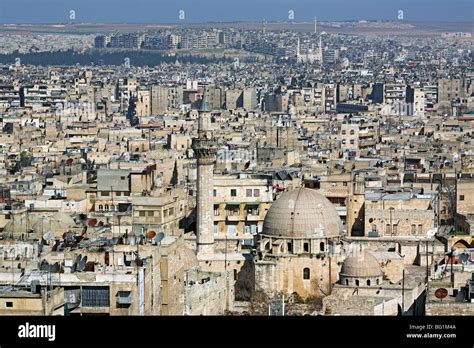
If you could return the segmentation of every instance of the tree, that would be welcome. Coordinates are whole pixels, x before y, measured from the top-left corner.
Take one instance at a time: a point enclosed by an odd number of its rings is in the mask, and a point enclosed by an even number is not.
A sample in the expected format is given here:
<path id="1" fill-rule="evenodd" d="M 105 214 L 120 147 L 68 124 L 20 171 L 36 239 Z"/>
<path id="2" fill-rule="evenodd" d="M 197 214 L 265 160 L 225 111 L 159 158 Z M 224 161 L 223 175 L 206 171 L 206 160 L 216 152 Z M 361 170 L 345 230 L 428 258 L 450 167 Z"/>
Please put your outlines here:
<path id="1" fill-rule="evenodd" d="M 178 184 L 179 180 L 178 174 L 177 161 L 176 159 L 175 162 L 172 177 L 170 183 L 170 185 L 174 187 Z"/>

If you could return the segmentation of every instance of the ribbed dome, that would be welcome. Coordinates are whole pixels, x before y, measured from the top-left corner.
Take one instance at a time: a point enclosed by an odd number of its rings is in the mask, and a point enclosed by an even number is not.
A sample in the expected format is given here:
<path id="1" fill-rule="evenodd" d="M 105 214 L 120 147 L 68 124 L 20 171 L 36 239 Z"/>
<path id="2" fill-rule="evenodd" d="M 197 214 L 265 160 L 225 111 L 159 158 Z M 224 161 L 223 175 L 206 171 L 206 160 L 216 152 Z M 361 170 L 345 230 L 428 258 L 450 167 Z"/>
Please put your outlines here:
<path id="1" fill-rule="evenodd" d="M 367 252 L 363 252 L 356 256 L 352 256 L 347 258 L 343 263 L 340 274 L 344 276 L 351 277 L 378 277 L 383 275 L 382 271 L 378 262 L 376 258 L 371 254 Z"/>
<path id="2" fill-rule="evenodd" d="M 329 200 L 312 189 L 304 188 L 300 188 L 290 191 L 284 192 L 278 200 L 270 208 L 265 218 L 263 228 L 263 234 L 292 238 L 293 237 L 314 238 L 340 236 L 342 229 L 342 224 L 338 214 L 335 208 Z"/>

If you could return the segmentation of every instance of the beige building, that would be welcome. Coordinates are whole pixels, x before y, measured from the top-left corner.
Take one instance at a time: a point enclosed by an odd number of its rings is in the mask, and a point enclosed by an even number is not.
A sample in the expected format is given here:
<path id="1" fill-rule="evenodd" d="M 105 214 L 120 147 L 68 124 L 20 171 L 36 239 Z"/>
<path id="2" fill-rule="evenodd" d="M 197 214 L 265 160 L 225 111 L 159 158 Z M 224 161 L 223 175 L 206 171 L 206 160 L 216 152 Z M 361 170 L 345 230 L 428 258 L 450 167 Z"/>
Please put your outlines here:
<path id="1" fill-rule="evenodd" d="M 381 236 L 388 237 L 411 236 L 426 236 L 434 233 L 437 226 L 437 209 L 435 200 L 436 196 L 430 194 L 422 195 L 417 195 L 410 192 L 389 193 L 379 192 L 371 192 L 365 194 L 365 236 L 374 237 Z"/>
<path id="2" fill-rule="evenodd" d="M 242 173 L 234 175 L 214 176 L 214 187 L 213 191 L 214 201 L 214 233 L 216 237 L 231 236 L 247 237 L 253 245 L 253 236 L 262 230 L 264 218 L 273 200 L 272 184 L 272 180 L 271 176 Z"/>

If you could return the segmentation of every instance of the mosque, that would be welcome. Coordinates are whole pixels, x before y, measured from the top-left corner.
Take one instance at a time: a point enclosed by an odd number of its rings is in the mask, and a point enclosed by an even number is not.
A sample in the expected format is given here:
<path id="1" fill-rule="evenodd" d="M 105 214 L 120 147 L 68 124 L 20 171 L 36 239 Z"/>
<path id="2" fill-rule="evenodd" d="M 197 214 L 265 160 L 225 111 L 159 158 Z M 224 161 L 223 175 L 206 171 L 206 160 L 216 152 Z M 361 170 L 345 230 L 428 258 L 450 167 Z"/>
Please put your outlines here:
<path id="1" fill-rule="evenodd" d="M 330 294 L 332 285 L 338 281 L 340 258 L 341 237 L 343 232 L 341 221 L 335 208 L 325 197 L 311 189 L 305 188 L 300 188 L 283 193 L 279 199 L 273 203 L 266 216 L 262 232 L 259 236 L 255 266 L 256 288 L 270 293 L 274 291 L 281 291 L 291 294 L 295 292 L 303 298 L 311 296 L 325 296 Z"/>

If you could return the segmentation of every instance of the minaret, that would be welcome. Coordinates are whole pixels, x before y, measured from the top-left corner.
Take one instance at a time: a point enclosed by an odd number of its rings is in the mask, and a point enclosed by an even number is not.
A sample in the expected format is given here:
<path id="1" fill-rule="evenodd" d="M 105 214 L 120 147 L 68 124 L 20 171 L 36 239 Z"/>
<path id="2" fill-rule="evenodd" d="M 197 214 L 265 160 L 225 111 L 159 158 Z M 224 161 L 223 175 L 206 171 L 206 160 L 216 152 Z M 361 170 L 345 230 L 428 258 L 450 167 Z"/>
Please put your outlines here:
<path id="1" fill-rule="evenodd" d="M 211 132 L 211 109 L 206 97 L 204 94 L 199 111 L 198 126 L 198 137 L 193 139 L 192 144 L 192 148 L 197 161 L 197 203 L 196 207 L 197 211 L 196 230 L 197 237 L 196 242 L 196 253 L 199 258 L 204 258 L 211 257 L 214 252 L 213 201 L 213 170 L 217 149 L 215 141 Z"/>
<path id="2" fill-rule="evenodd" d="M 262 24 L 262 28 L 263 34 L 266 34 L 266 23 L 265 19 L 263 19 Z"/>
<path id="3" fill-rule="evenodd" d="M 317 32 L 317 20 L 315 15 L 314 20 L 314 34 L 318 33 Z"/>
<path id="4" fill-rule="evenodd" d="M 322 33 L 319 37 L 319 56 L 321 64 L 323 62 L 323 58 L 322 43 Z"/>
<path id="5" fill-rule="evenodd" d="M 299 62 L 300 58 L 300 40 L 298 36 L 297 41 L 297 45 L 296 54 L 297 62 Z"/>

